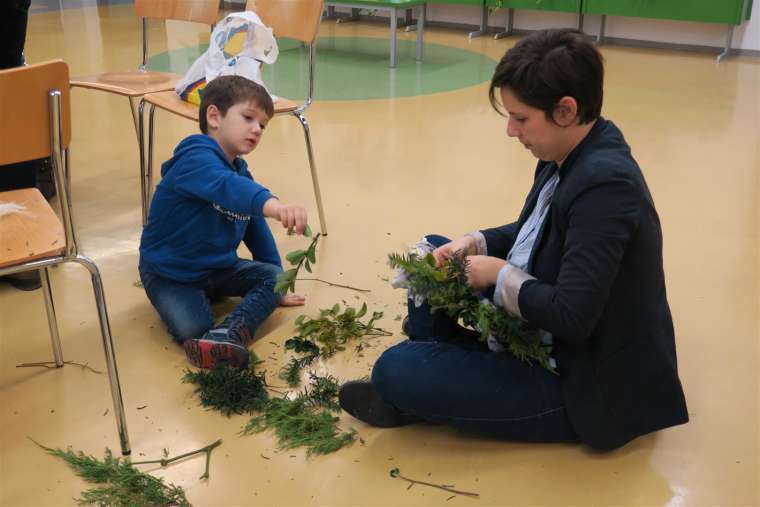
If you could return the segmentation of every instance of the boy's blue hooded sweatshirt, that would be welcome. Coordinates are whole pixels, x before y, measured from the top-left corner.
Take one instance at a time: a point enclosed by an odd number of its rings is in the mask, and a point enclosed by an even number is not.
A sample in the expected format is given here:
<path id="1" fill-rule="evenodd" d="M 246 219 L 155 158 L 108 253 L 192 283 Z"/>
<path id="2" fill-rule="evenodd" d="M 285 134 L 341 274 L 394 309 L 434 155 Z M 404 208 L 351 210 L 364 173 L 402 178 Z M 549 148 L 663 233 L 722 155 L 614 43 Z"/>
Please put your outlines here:
<path id="1" fill-rule="evenodd" d="M 238 259 L 236 251 L 241 241 L 245 242 L 256 260 L 281 266 L 279 254 L 270 230 L 262 213 L 263 204 L 273 196 L 268 190 L 254 181 L 244 160 L 237 157 L 232 165 L 214 138 L 201 134 L 188 137 L 179 143 L 172 157 L 161 166 L 162 180 L 157 187 L 151 203 L 148 222 L 142 233 L 140 248 L 140 266 L 141 270 L 183 283 L 197 282 L 207 277 L 212 271 L 234 267 Z"/>

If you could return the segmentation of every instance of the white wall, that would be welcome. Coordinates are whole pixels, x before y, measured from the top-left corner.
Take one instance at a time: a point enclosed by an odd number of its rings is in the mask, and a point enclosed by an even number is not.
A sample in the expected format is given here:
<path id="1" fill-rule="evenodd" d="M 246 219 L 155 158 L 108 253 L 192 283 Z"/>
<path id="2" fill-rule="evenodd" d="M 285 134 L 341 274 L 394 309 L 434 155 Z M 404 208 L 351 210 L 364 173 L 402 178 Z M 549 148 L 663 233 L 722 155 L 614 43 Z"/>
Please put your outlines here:
<path id="1" fill-rule="evenodd" d="M 606 35 L 610 37 L 702 46 L 723 47 L 726 41 L 727 26 L 704 23 L 686 22 L 639 18 L 607 17 Z M 515 28 L 530 30 L 551 27 L 576 27 L 578 22 L 578 15 L 537 11 L 516 10 Z M 432 21 L 459 23 L 477 25 L 480 21 L 479 9 L 474 7 L 434 4 L 428 6 L 428 18 Z M 754 0 L 751 19 L 735 29 L 732 48 L 760 51 L 760 0 Z M 584 22 L 584 30 L 593 35 L 599 32 L 600 16 L 588 15 Z M 492 14 L 489 19 L 489 26 L 505 26 L 507 10 L 501 9 Z"/>

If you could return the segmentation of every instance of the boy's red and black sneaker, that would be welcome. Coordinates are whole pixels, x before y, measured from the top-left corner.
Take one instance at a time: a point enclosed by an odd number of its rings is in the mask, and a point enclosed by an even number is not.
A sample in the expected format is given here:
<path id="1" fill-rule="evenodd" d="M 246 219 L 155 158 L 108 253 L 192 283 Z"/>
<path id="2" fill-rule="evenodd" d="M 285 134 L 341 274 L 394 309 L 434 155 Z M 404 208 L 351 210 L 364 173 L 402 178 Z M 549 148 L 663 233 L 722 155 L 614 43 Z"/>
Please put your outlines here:
<path id="1" fill-rule="evenodd" d="M 199 339 L 192 339 L 184 341 L 184 347 L 188 361 L 199 368 L 212 368 L 218 364 L 225 364 L 231 367 L 246 368 L 249 363 L 249 353 L 246 347 L 236 340 L 232 339 L 226 329 L 212 329 Z"/>

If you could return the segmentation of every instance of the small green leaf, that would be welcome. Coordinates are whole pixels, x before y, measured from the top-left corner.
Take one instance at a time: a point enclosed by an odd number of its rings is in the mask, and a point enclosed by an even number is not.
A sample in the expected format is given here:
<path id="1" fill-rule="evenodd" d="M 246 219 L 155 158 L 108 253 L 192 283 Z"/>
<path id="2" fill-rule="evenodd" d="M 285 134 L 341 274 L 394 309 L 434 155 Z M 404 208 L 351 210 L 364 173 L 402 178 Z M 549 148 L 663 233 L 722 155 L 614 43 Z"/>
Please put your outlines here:
<path id="1" fill-rule="evenodd" d="M 316 244 L 308 249 L 307 254 L 308 260 L 312 263 L 316 263 L 316 256 L 315 252 L 316 248 Z"/>
<path id="2" fill-rule="evenodd" d="M 337 303 L 332 307 L 331 312 L 332 315 L 336 315 L 338 314 L 340 310 L 340 306 L 339 303 Z"/>
<path id="3" fill-rule="evenodd" d="M 309 225 L 307 224 L 305 227 L 303 234 L 303 236 L 307 237 L 311 237 L 313 234 L 311 229 Z"/>
<path id="4" fill-rule="evenodd" d="M 304 250 L 299 249 L 288 253 L 285 258 L 292 264 L 295 265 L 299 263 L 303 259 L 306 254 Z"/>
<path id="5" fill-rule="evenodd" d="M 355 317 L 358 319 L 364 316 L 367 312 L 367 306 L 365 301 L 362 306 L 360 310 L 358 312 Z"/>
<path id="6" fill-rule="evenodd" d="M 311 265 L 308 260 L 304 263 L 304 268 L 305 268 L 307 272 L 312 273 Z"/>

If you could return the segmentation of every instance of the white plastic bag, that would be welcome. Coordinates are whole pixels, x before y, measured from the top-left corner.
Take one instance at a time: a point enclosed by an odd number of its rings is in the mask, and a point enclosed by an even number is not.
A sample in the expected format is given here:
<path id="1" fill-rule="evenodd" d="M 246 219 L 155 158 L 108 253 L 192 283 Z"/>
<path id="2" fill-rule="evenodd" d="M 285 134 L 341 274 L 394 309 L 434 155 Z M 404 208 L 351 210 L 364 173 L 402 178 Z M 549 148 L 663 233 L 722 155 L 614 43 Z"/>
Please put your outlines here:
<path id="1" fill-rule="evenodd" d="M 230 14 L 217 24 L 211 36 L 209 47 L 194 63 L 182 79 L 177 83 L 175 90 L 183 100 L 199 105 L 201 93 L 206 84 L 215 78 L 224 75 L 241 75 L 266 87 L 262 81 L 261 65 L 275 63 L 279 52 L 272 30 L 264 25 L 256 13 L 249 11 Z"/>

